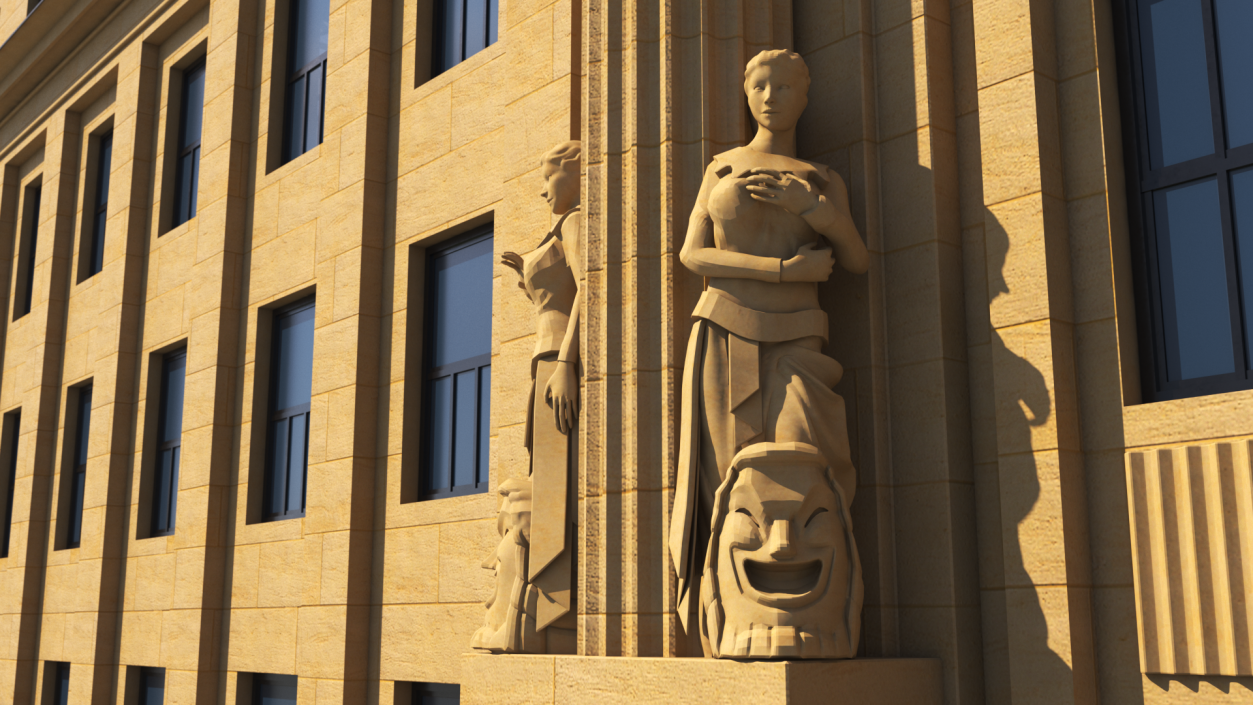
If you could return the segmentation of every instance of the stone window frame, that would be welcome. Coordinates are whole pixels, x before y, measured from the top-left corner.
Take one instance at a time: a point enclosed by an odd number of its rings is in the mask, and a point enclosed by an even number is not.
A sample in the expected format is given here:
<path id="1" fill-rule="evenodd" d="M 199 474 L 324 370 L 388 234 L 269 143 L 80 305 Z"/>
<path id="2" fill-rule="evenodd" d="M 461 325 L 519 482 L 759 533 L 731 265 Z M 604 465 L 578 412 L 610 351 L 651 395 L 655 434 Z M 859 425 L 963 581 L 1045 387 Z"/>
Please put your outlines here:
<path id="1" fill-rule="evenodd" d="M 488 380 L 487 397 L 490 410 L 490 389 L 491 347 L 482 355 L 462 361 L 463 365 L 454 369 L 448 364 L 434 371 L 429 364 L 434 339 L 431 285 L 435 278 L 430 275 L 439 258 L 486 242 L 494 254 L 495 230 L 494 221 L 478 226 L 429 246 L 424 254 L 425 273 L 422 279 L 421 302 L 410 300 L 411 306 L 418 303 L 423 309 L 422 348 L 422 362 L 417 370 L 422 382 L 419 411 L 421 440 L 418 445 L 422 449 L 418 458 L 418 499 L 425 501 L 487 492 L 490 485 L 490 457 L 480 457 L 482 448 L 490 442 L 484 437 L 490 433 L 490 414 L 476 429 L 476 435 L 483 435 L 475 442 L 476 454 L 476 482 L 470 485 L 455 485 L 451 469 L 448 489 L 429 487 L 430 460 L 427 455 L 431 446 L 432 428 L 430 424 L 432 414 L 428 412 L 431 402 L 432 385 L 427 384 L 429 378 L 438 371 L 444 373 L 438 376 L 455 378 L 458 374 L 473 370 L 477 372 L 475 400 L 476 419 L 481 415 L 483 369 L 487 370 Z M 411 288 L 410 297 L 417 293 L 417 288 Z"/>
<path id="2" fill-rule="evenodd" d="M 187 337 L 181 337 L 148 352 L 146 363 L 146 377 L 144 381 L 146 396 L 143 407 L 142 427 L 138 439 L 141 450 L 139 461 L 135 525 L 135 540 L 173 536 L 175 532 L 163 533 L 154 531 L 153 511 L 156 501 L 153 495 L 156 482 L 157 469 L 161 456 L 160 427 L 163 408 L 163 376 L 165 359 L 170 356 L 187 353 L 189 346 Z M 184 420 L 186 415 L 186 368 L 184 368 Z M 183 463 L 180 444 L 180 470 Z"/>
<path id="3" fill-rule="evenodd" d="M 162 148 L 158 157 L 161 167 L 158 184 L 160 196 L 156 222 L 156 237 L 162 237 L 176 231 L 181 232 L 197 221 L 198 212 L 182 223 L 175 223 L 175 201 L 178 142 L 178 134 L 182 119 L 183 76 L 185 71 L 207 58 L 208 43 L 206 27 L 195 30 L 193 35 L 183 47 L 177 49 L 163 60 L 162 71 L 165 78 L 162 98 L 165 109 L 159 119 Z M 197 195 L 200 184 L 197 177 Z M 206 89 L 208 81 L 208 75 L 206 70 Z"/>
<path id="4" fill-rule="evenodd" d="M 13 321 L 17 321 L 30 313 L 33 305 L 35 271 L 37 264 L 38 231 L 42 204 L 42 173 L 20 186 L 21 202 L 19 207 L 20 229 L 15 263 Z"/>
<path id="5" fill-rule="evenodd" d="M 1253 350 L 1246 350 L 1237 320 L 1240 314 L 1238 265 L 1233 250 L 1232 200 L 1227 196 L 1231 185 L 1226 181 L 1231 173 L 1253 166 L 1253 145 L 1246 145 L 1187 162 L 1152 170 L 1148 169 L 1148 131 L 1143 67 L 1138 13 L 1141 0 L 1116 0 L 1114 30 L 1118 75 L 1128 223 L 1131 233 L 1132 282 L 1134 287 L 1141 401 L 1162 402 L 1253 389 Z M 1221 214 L 1232 319 L 1233 357 L 1245 359 L 1244 366 L 1227 375 L 1168 382 L 1166 356 L 1168 317 L 1163 311 L 1155 250 L 1157 240 L 1152 215 L 1152 193 L 1213 176 L 1219 182 Z M 1222 127 L 1221 92 L 1216 73 L 1217 59 L 1212 0 L 1201 0 L 1205 33 L 1207 65 L 1210 71 L 1210 95 L 1215 124 Z M 1215 141 L 1223 141 L 1224 131 L 1216 128 Z"/>
<path id="6" fill-rule="evenodd" d="M 55 551 L 80 548 L 82 539 L 83 518 L 86 510 L 86 487 L 90 456 L 91 407 L 94 390 L 93 379 L 89 378 L 67 386 L 64 407 L 65 413 L 62 437 L 62 455 L 58 482 L 56 531 L 54 546 Z M 76 487 L 75 483 L 81 478 L 81 485 Z M 76 462 L 81 457 L 82 463 Z"/>
<path id="7" fill-rule="evenodd" d="M 115 119 L 113 111 L 113 95 L 106 98 L 109 104 L 104 113 L 85 125 L 83 140 L 81 147 L 85 156 L 80 171 L 79 205 L 80 211 L 77 255 L 75 265 L 75 284 L 81 284 L 103 270 L 103 253 L 107 235 L 107 214 L 109 199 L 106 189 L 113 184 L 110 178 L 102 190 L 101 155 L 103 139 L 107 136 L 113 144 Z M 96 250 L 98 244 L 100 269 L 94 269 Z M 97 234 L 97 227 L 102 224 L 98 219 L 103 214 L 104 231 Z M 110 156 L 110 172 L 114 162 L 111 143 Z"/>
<path id="8" fill-rule="evenodd" d="M 291 516 L 276 521 L 265 516 L 264 492 L 267 473 L 271 387 L 274 318 L 277 314 L 308 301 L 313 301 L 315 313 L 317 309 L 317 285 L 309 285 L 284 294 L 270 301 L 259 304 L 256 309 L 254 355 L 252 361 L 253 370 L 250 431 L 249 429 L 250 447 L 248 453 L 246 478 L 248 485 L 245 499 L 244 526 L 286 524 L 288 519 L 302 520 L 306 515 Z M 317 319 L 314 315 L 315 347 L 317 332 Z M 306 508 L 308 505 L 308 486 L 305 490 Z M 316 368 L 317 359 L 315 350 L 314 363 Z M 306 473 L 309 463 L 306 458 Z"/>

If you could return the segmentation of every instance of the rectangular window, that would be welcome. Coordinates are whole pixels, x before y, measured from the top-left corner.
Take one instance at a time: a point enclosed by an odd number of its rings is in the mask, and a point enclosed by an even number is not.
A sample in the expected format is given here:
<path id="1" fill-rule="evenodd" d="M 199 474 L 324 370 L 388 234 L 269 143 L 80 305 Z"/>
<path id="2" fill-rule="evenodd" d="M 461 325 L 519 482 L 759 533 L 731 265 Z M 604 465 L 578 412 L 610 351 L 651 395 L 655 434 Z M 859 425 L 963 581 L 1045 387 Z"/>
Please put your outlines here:
<path id="1" fill-rule="evenodd" d="M 422 683 L 415 683 L 412 688 L 413 696 L 413 705 L 460 705 L 460 686 L 456 684 Z"/>
<path id="2" fill-rule="evenodd" d="M 87 252 L 85 278 L 92 276 L 100 272 L 103 268 L 105 236 L 108 204 L 109 181 L 113 135 L 111 131 L 101 135 L 98 139 L 96 151 L 96 185 L 89 243 L 89 251 Z"/>
<path id="3" fill-rule="evenodd" d="M 180 116 L 176 144 L 174 214 L 171 226 L 177 226 L 195 217 L 197 210 L 197 199 L 201 137 L 202 133 L 205 81 L 205 61 L 201 59 L 183 71 L 183 82 L 180 103 Z"/>
<path id="4" fill-rule="evenodd" d="M 6 481 L 0 488 L 5 490 L 0 506 L 4 511 L 2 533 L 0 544 L 0 558 L 8 557 L 11 538 L 17 472 L 18 468 L 18 446 L 20 430 L 20 410 L 4 415 L 3 439 L 2 441 L 4 454 L 3 465 Z"/>
<path id="5" fill-rule="evenodd" d="M 253 696 L 253 705 L 296 705 L 297 691 L 297 677 L 293 675 L 253 674 L 252 678 Z"/>
<path id="6" fill-rule="evenodd" d="M 492 307 L 493 233 L 488 227 L 429 254 L 425 298 L 426 335 L 422 377 L 424 386 L 423 420 L 424 436 L 421 470 L 423 499 L 486 492 L 488 483 L 488 451 Z"/>
<path id="7" fill-rule="evenodd" d="M 315 302 L 310 298 L 275 313 L 273 320 L 269 400 L 269 411 L 264 493 L 264 519 L 269 520 L 303 517 L 305 508 L 313 355 Z"/>
<path id="8" fill-rule="evenodd" d="M 68 493 L 68 500 L 64 505 L 66 509 L 66 548 L 76 548 L 80 546 L 84 505 L 86 473 L 88 456 L 92 397 L 92 385 L 87 385 L 76 390 L 75 423 L 72 452 L 67 489 Z"/>
<path id="9" fill-rule="evenodd" d="M 1131 79 L 1127 85 L 1133 106 L 1125 112 L 1129 134 L 1135 135 L 1136 148 L 1127 150 L 1129 191 L 1133 202 L 1132 223 L 1141 235 L 1137 242 L 1137 291 L 1141 313 L 1143 398 L 1153 401 L 1253 388 L 1253 71 L 1253 45 L 1246 40 L 1253 27 L 1253 4 L 1243 0 L 1128 0 L 1126 34 Z"/>
<path id="10" fill-rule="evenodd" d="M 324 97 L 326 76 L 329 20 L 329 0 L 291 0 L 289 8 L 289 31 L 283 139 L 283 163 L 290 161 L 323 142 Z"/>
<path id="11" fill-rule="evenodd" d="M 159 407 L 156 466 L 154 475 L 151 536 L 168 536 L 174 534 L 181 455 L 181 433 L 184 401 L 186 354 L 184 350 L 163 355 Z"/>
<path id="12" fill-rule="evenodd" d="M 33 298 L 33 281 L 35 273 L 41 198 L 41 185 L 34 185 L 26 188 L 24 215 L 26 223 L 25 232 L 18 258 L 19 264 L 14 321 L 30 312 Z"/>
<path id="13" fill-rule="evenodd" d="M 138 705 L 163 705 L 165 688 L 165 669 L 144 667 L 140 671 L 140 676 Z"/>
<path id="14" fill-rule="evenodd" d="M 432 75 L 437 75 L 451 68 L 497 41 L 498 32 L 498 0 L 435 0 Z"/>
<path id="15" fill-rule="evenodd" d="M 47 662 L 45 666 L 45 690 L 47 694 L 43 698 L 45 703 L 52 705 L 68 705 L 69 697 L 70 664 L 62 662 Z"/>

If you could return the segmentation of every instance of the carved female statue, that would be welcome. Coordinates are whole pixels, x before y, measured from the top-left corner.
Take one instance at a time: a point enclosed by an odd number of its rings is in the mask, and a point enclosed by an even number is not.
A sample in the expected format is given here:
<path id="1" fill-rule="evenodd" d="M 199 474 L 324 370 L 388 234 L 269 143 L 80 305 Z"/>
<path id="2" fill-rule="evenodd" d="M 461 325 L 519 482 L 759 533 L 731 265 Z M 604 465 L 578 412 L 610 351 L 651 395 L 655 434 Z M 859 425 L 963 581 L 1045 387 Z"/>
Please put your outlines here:
<path id="1" fill-rule="evenodd" d="M 715 496 L 738 452 L 756 443 L 803 443 L 815 448 L 847 502 L 852 502 L 857 477 L 850 456 L 843 399 L 832 390 L 843 374 L 842 365 L 821 351 L 828 334 L 826 314 L 820 308 L 816 286 L 829 278 L 836 259 L 849 272 L 864 273 L 870 258 L 850 215 L 847 190 L 840 176 L 826 166 L 796 158 L 795 128 L 807 101 L 809 72 L 801 56 L 787 51 L 762 51 L 747 64 L 744 87 L 758 130 L 750 144 L 715 156 L 705 174 L 680 256 L 685 267 L 706 278 L 707 288 L 696 306 L 683 377 L 680 447 L 675 503 L 668 544 L 680 581 L 679 615 L 687 633 L 694 634 L 693 610 L 701 597 L 699 587 L 709 543 Z M 706 635 L 701 634 L 705 655 L 713 655 Z"/>
<path id="2" fill-rule="evenodd" d="M 509 532 L 501 528 L 502 544 L 523 545 L 527 557 L 521 579 L 528 587 L 509 598 L 532 620 L 538 637 L 494 646 L 490 608 L 487 625 L 477 633 L 471 645 L 496 651 L 519 652 L 575 653 L 575 615 L 571 612 L 573 593 L 573 519 L 571 486 L 575 477 L 580 351 L 579 322 L 582 299 L 583 257 L 580 247 L 580 142 L 572 141 L 559 145 L 542 157 L 543 195 L 559 221 L 530 253 L 504 252 L 501 262 L 519 275 L 519 285 L 531 300 L 537 313 L 537 339 L 531 362 L 533 388 L 529 403 L 525 438 L 530 457 L 530 521 L 526 531 Z M 498 572 L 498 594 L 502 568 L 500 549 L 490 561 Z M 545 406 L 551 408 L 551 416 L 542 412 Z M 510 506 L 507 500 L 501 516 Z"/>

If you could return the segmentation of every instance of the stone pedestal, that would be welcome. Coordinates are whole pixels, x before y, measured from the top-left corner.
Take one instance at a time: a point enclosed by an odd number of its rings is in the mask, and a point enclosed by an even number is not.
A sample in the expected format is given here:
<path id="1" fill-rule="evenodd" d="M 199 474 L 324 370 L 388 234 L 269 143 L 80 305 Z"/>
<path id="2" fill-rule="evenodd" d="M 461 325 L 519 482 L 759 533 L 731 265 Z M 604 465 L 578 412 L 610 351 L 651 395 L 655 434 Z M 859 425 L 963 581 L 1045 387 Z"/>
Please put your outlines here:
<path id="1" fill-rule="evenodd" d="M 461 702 L 470 705 L 560 705 L 662 703 L 666 705 L 732 703 L 761 704 L 826 703 L 833 705 L 939 705 L 942 701 L 942 677 L 939 659 L 860 659 L 833 661 L 766 661 L 744 662 L 718 659 L 509 655 L 501 656 L 469 654 L 462 657 Z"/>

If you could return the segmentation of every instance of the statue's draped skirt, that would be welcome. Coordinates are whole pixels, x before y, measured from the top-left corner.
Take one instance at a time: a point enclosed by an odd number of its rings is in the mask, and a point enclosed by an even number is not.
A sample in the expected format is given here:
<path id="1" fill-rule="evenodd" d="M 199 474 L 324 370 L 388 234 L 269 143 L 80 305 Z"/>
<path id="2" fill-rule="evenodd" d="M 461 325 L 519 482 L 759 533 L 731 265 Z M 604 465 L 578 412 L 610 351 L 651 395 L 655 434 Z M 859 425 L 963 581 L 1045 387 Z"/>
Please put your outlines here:
<path id="1" fill-rule="evenodd" d="M 745 338 L 712 321 L 698 317 L 689 340 L 682 390 L 682 424 L 675 504 L 669 545 L 680 577 L 678 611 L 688 633 L 693 634 L 696 621 L 687 619 L 699 601 L 699 583 L 704 566 L 716 491 L 740 448 L 759 442 L 803 442 L 818 447 L 831 467 L 834 477 L 851 503 L 857 477 L 851 461 L 844 400 L 832 390 L 844 372 L 839 362 L 821 352 L 822 338 L 814 334 L 794 340 L 763 342 Z"/>

